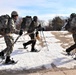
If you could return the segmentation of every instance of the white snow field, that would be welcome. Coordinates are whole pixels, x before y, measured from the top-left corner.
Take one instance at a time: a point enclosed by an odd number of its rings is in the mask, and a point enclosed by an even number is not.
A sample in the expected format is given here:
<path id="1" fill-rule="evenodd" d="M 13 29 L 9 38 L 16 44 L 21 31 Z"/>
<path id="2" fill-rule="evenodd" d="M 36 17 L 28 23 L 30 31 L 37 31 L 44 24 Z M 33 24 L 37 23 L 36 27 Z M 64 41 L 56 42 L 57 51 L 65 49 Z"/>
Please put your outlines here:
<path id="1" fill-rule="evenodd" d="M 67 50 L 65 49 L 67 48 L 73 44 L 74 42 L 72 38 L 72 35 L 70 34 L 64 35 L 69 32 L 66 31 L 43 31 L 43 34 L 42 32 L 39 32 L 42 39 L 43 39 L 45 47 L 41 47 L 41 46 L 37 44 L 41 43 L 37 40 L 36 46 L 35 47 L 39 50 L 41 51 L 39 52 L 30 52 L 31 48 L 31 45 L 26 46 L 28 47 L 27 49 L 23 49 L 23 43 L 29 41 L 30 39 L 28 35 L 23 36 L 25 35 L 24 34 L 20 37 L 16 43 L 15 42 L 13 53 L 12 51 L 11 58 L 12 58 L 16 61 L 18 61 L 17 64 L 11 65 L 4 65 L 0 64 L 0 70 L 20 70 L 27 69 L 25 70 L 32 69 L 41 68 L 43 67 L 47 69 L 50 68 L 52 68 L 51 63 L 52 65 L 52 63 L 56 65 L 56 67 L 61 67 L 70 68 L 74 68 L 76 65 L 76 60 L 73 60 L 73 57 L 75 56 L 66 56 L 62 54 L 63 50 Z M 6 45 L 4 41 L 4 38 L 0 38 L 0 51 L 4 49 L 5 47 L 6 49 Z M 19 35 L 13 34 L 14 39 L 16 39 L 18 36 Z M 44 33 L 44 36 L 43 37 L 43 35 Z M 42 38 L 44 37 L 45 37 L 46 38 Z"/>

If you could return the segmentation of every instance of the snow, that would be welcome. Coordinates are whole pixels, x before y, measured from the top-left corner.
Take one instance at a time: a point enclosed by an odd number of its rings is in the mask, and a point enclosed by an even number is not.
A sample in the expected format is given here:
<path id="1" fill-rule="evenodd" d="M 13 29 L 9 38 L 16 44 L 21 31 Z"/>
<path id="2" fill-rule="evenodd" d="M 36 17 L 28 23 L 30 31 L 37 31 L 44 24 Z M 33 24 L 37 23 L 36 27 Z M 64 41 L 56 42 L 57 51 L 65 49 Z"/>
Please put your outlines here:
<path id="1" fill-rule="evenodd" d="M 64 39 L 64 42 L 66 37 L 67 37 L 71 39 L 72 39 L 72 35 L 70 34 L 65 36 L 63 35 L 69 32 L 65 31 L 56 31 L 58 32 L 52 31 L 47 31 L 45 32 L 40 32 L 40 35 L 43 39 L 43 41 L 47 41 L 43 43 L 47 46 L 43 47 L 42 48 L 39 44 L 38 46 L 39 41 L 37 39 L 36 47 L 39 51 L 40 49 L 40 52 L 30 52 L 31 47 L 29 44 L 28 49 L 23 49 L 23 45 L 22 45 L 23 43 L 28 41 L 30 39 L 28 35 L 24 36 L 24 35 L 20 37 L 14 46 L 14 49 L 11 55 L 11 59 L 12 58 L 16 61 L 18 61 L 18 63 L 14 65 L 4 65 L 0 64 L 0 70 L 19 70 L 28 69 L 26 70 L 31 69 L 33 69 L 45 67 L 46 69 L 51 68 L 52 68 L 51 63 L 53 63 L 58 67 L 73 68 L 75 67 L 76 63 L 75 59 L 74 61 L 72 57 L 73 56 L 66 56 L 60 53 L 62 52 L 64 52 L 62 51 L 66 49 L 66 47 L 62 47 L 62 45 L 66 46 L 70 43 L 67 42 L 67 43 L 60 42 L 61 40 L 57 38 L 56 37 L 57 33 L 59 38 L 59 36 Z M 5 41 L 4 43 L 4 38 L 0 38 L 0 49 L 3 50 L 6 46 Z M 18 36 L 19 35 L 13 34 L 13 37 L 16 39 Z M 72 43 L 73 45 L 73 40 L 71 41 Z M 46 38 L 44 40 L 43 36 L 44 37 Z M 44 33 L 44 36 L 43 35 Z"/>

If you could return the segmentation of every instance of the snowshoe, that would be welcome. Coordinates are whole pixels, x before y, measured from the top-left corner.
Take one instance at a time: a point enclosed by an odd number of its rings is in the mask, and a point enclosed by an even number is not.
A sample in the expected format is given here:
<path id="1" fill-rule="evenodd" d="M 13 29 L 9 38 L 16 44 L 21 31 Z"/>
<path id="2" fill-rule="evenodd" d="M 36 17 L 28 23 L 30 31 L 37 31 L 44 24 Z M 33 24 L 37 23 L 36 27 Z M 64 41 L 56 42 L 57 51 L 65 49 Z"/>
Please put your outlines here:
<path id="1" fill-rule="evenodd" d="M 72 59 L 76 60 L 76 56 L 75 58 Z"/>
<path id="2" fill-rule="evenodd" d="M 61 54 L 65 55 L 69 55 L 67 56 L 71 55 L 70 52 L 63 51 L 62 53 L 61 51 Z"/>
<path id="3" fill-rule="evenodd" d="M 5 65 L 13 65 L 17 63 L 19 61 L 16 61 L 7 63 L 4 62 L 1 64 Z"/>
<path id="4" fill-rule="evenodd" d="M 13 57 L 11 61 L 10 56 L 7 56 L 7 57 L 4 64 L 12 64 L 16 63 L 13 59 Z"/>
<path id="5" fill-rule="evenodd" d="M 36 49 L 32 49 L 31 52 L 40 52 Z"/>
<path id="6" fill-rule="evenodd" d="M 24 49 L 27 49 L 26 44 L 25 46 L 25 42 L 23 45 Z"/>

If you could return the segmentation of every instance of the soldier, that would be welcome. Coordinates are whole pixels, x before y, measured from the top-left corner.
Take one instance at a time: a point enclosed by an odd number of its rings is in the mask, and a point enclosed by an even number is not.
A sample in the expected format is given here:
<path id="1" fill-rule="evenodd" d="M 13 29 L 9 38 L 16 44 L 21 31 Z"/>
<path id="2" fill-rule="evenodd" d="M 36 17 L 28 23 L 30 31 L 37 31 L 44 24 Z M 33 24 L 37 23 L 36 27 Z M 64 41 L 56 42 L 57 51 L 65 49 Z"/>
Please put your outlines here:
<path id="1" fill-rule="evenodd" d="M 31 46 L 31 52 L 37 52 L 39 50 L 35 49 L 35 44 L 36 44 L 36 37 L 38 35 L 38 31 L 37 31 L 34 33 L 34 31 L 35 31 L 36 27 L 38 27 L 38 17 L 36 16 L 33 17 L 33 19 L 27 31 L 28 33 L 31 33 L 31 34 L 28 35 L 30 36 L 31 40 L 25 43 L 23 43 L 24 48 L 26 48 L 27 45 L 32 44 L 32 46 Z M 31 32 L 32 32 L 32 33 Z"/>
<path id="2" fill-rule="evenodd" d="M 13 46 L 14 40 L 11 34 L 14 33 L 19 34 L 21 36 L 23 32 L 21 29 L 20 31 L 15 28 L 16 24 L 15 26 L 15 23 L 18 17 L 18 13 L 16 11 L 12 11 L 10 21 L 9 19 L 8 28 L 10 28 L 6 30 L 4 37 L 5 42 L 7 47 L 2 51 L 0 53 L 0 58 L 1 56 L 3 60 L 5 58 L 4 55 L 6 55 L 5 63 L 7 64 L 10 63 L 14 63 L 15 61 L 10 59 L 10 54 L 12 53 L 13 49 L 14 44 Z"/>
<path id="3" fill-rule="evenodd" d="M 74 40 L 75 44 L 74 44 L 68 48 L 66 50 L 67 54 L 70 55 L 70 52 L 74 49 L 76 48 L 76 28 L 74 22 L 73 23 L 72 25 L 71 22 L 72 24 L 71 20 L 72 22 L 74 18 L 75 19 L 76 18 L 76 14 L 74 13 L 73 12 L 70 16 L 70 20 L 71 18 L 70 22 L 69 23 L 71 27 L 67 28 L 69 31 L 70 32 L 71 32 Z M 73 24 L 74 24 L 74 27 L 73 25 Z"/>

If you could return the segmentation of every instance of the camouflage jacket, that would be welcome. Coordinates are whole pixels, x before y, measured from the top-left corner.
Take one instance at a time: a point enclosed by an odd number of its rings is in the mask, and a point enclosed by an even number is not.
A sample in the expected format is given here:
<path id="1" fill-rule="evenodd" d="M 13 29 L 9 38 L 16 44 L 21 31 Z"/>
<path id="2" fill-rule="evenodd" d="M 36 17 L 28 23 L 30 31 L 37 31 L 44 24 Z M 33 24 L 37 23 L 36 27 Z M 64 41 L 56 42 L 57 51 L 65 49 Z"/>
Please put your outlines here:
<path id="1" fill-rule="evenodd" d="M 29 33 L 34 31 L 38 25 L 38 22 L 32 21 L 29 27 L 28 31 Z"/>
<path id="2" fill-rule="evenodd" d="M 12 33 L 19 34 L 19 30 L 16 29 L 16 27 L 14 19 L 11 18 L 9 22 L 9 30 L 10 28 L 9 33 Z"/>

